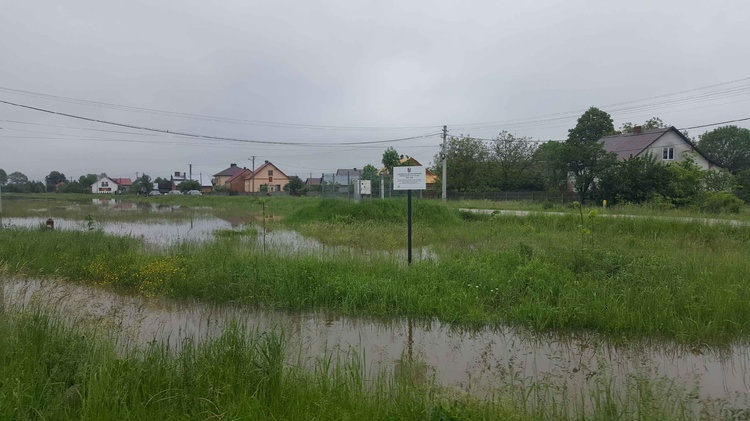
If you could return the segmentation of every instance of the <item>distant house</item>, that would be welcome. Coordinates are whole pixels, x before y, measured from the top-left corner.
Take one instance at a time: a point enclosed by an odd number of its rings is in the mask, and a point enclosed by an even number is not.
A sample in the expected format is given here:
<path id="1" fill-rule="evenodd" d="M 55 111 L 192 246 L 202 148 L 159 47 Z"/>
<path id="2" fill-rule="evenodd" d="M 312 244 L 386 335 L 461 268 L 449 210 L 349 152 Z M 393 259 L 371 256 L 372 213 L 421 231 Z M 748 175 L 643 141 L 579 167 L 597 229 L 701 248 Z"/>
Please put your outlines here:
<path id="1" fill-rule="evenodd" d="M 244 192 L 248 192 L 253 193 L 261 191 L 261 188 L 264 184 L 268 186 L 268 192 L 276 192 L 283 191 L 284 186 L 289 183 L 290 178 L 270 161 L 264 161 L 266 162 L 253 172 L 253 170 L 243 176 L 244 184 Z"/>
<path id="2" fill-rule="evenodd" d="M 320 186 L 322 178 L 318 177 L 319 178 L 312 178 L 312 177 L 306 179 L 305 184 L 307 186 L 313 187 L 316 186 Z"/>
<path id="3" fill-rule="evenodd" d="M 252 174 L 254 172 L 246 168 L 244 168 L 239 172 L 230 178 L 223 184 L 228 187 L 230 191 L 237 192 L 245 192 L 245 177 L 250 177 Z"/>
<path id="4" fill-rule="evenodd" d="M 121 193 L 125 193 L 130 192 L 130 191 L 132 187 L 132 180 L 129 178 L 111 178 L 114 182 L 118 184 L 118 191 Z"/>
<path id="5" fill-rule="evenodd" d="M 231 163 L 230 167 L 214 175 L 214 186 L 224 186 L 227 181 L 239 173 L 243 171 L 244 168 L 238 167 L 236 163 Z"/>
<path id="6" fill-rule="evenodd" d="M 91 185 L 91 189 L 92 193 L 99 194 L 113 194 L 117 192 L 120 186 L 112 179 L 108 177 L 102 177 Z"/>
<path id="7" fill-rule="evenodd" d="M 649 153 L 662 163 L 681 162 L 687 153 L 692 155 L 697 165 L 706 170 L 722 167 L 702 154 L 679 130 L 674 127 L 664 128 L 642 131 L 640 126 L 635 126 L 633 133 L 621 134 L 603 137 L 599 141 L 607 152 L 615 153 L 618 160 L 624 160 L 632 157 L 645 156 Z"/>
<path id="8" fill-rule="evenodd" d="M 353 168 L 351 169 L 338 169 L 336 173 L 336 177 L 348 177 L 352 179 L 358 179 L 360 178 L 362 173 L 362 169 Z"/>
<path id="9" fill-rule="evenodd" d="M 178 190 L 178 185 L 184 181 L 188 180 L 188 178 L 185 172 L 181 172 L 177 171 L 172 175 L 170 177 L 170 190 Z"/>

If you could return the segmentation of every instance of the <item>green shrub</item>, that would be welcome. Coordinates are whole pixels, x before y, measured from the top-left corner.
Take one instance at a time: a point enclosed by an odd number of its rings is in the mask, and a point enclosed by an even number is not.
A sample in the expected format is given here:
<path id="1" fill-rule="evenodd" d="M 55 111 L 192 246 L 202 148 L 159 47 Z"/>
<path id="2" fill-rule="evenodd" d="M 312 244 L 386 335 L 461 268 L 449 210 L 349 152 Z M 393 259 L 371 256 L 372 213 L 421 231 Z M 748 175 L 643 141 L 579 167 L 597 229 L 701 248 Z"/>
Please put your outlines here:
<path id="1" fill-rule="evenodd" d="M 697 206 L 700 211 L 710 213 L 739 213 L 740 210 L 744 203 L 741 199 L 730 193 L 724 192 L 706 192 L 700 196 Z"/>

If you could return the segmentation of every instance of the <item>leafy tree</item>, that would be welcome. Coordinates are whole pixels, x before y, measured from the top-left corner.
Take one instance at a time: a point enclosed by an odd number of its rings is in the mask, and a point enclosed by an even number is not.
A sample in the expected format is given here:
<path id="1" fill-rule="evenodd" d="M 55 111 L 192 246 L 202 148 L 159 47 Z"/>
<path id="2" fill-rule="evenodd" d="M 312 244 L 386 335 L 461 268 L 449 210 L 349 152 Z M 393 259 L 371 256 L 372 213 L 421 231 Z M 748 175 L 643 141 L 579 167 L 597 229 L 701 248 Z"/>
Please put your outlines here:
<path id="1" fill-rule="evenodd" d="M 582 202 L 584 201 L 595 181 L 599 177 L 612 165 L 617 161 L 615 155 L 606 152 L 598 140 L 615 132 L 611 116 L 607 113 L 592 106 L 579 118 L 575 127 L 569 130 L 569 135 L 563 153 L 569 172 L 575 177 L 574 184 Z"/>
<path id="2" fill-rule="evenodd" d="M 640 125 L 643 131 L 668 127 L 660 118 L 656 117 L 652 117 L 644 123 Z M 633 133 L 636 125 L 631 122 L 626 122 L 620 127 L 619 132 L 622 133 Z"/>
<path id="3" fill-rule="evenodd" d="M 5 186 L 8 180 L 8 176 L 4 169 L 0 169 L 0 186 Z"/>
<path id="4" fill-rule="evenodd" d="M 14 184 L 18 185 L 28 183 L 29 181 L 28 177 L 24 174 L 16 171 L 8 175 L 8 183 L 10 184 Z"/>
<path id="5" fill-rule="evenodd" d="M 747 203 L 750 203 L 750 169 L 739 172 L 737 175 L 736 181 L 738 186 L 737 195 L 743 200 Z"/>
<path id="6" fill-rule="evenodd" d="M 382 161 L 381 161 L 385 168 L 387 174 L 392 175 L 392 168 L 399 165 L 400 161 L 400 156 L 398 153 L 393 147 L 389 147 L 389 148 L 385 150 L 382 157 Z"/>
<path id="7" fill-rule="evenodd" d="M 548 141 L 540 145 L 535 151 L 533 161 L 537 173 L 541 178 L 545 189 L 555 191 L 564 189 L 566 184 L 568 171 L 567 167 L 567 163 L 564 158 L 563 152 L 566 146 L 565 143 L 552 141 Z"/>
<path id="8" fill-rule="evenodd" d="M 745 170 L 750 169 L 750 130 L 732 125 L 718 128 L 699 136 L 698 148 L 716 162 L 733 173 L 737 173 Z"/>
<path id="9" fill-rule="evenodd" d="M 447 140 L 446 151 L 449 172 L 447 189 L 453 191 L 480 191 L 489 189 L 490 175 L 489 164 L 491 151 L 483 141 L 469 137 L 459 136 L 461 137 L 451 137 Z M 434 161 L 438 163 L 434 169 L 439 175 L 442 171 L 442 162 L 437 155 Z"/>
<path id="10" fill-rule="evenodd" d="M 722 192 L 731 193 L 738 188 L 737 179 L 731 172 L 721 169 L 713 169 L 711 170 L 703 171 L 703 185 L 706 191 L 713 192 Z"/>
<path id="11" fill-rule="evenodd" d="M 492 184 L 501 190 L 514 190 L 523 186 L 527 181 L 533 162 L 535 147 L 530 138 L 524 137 L 518 137 L 506 131 L 502 131 L 495 139 L 491 150 L 492 154 L 491 159 L 494 175 Z"/>
<path id="12" fill-rule="evenodd" d="M 595 180 L 600 177 L 613 165 L 617 162 L 615 154 L 606 152 L 601 144 L 597 142 L 581 141 L 567 141 L 563 150 L 563 157 L 568 166 L 568 171 L 574 176 L 574 185 L 582 203 L 590 193 L 590 190 L 594 185 Z"/>
<path id="13" fill-rule="evenodd" d="M 195 180 L 185 180 L 180 183 L 177 187 L 181 192 L 184 192 L 192 190 L 199 190 L 201 189 L 201 185 L 199 181 Z"/>
<path id="14" fill-rule="evenodd" d="M 578 119 L 575 127 L 569 130 L 568 141 L 589 142 L 596 142 L 603 137 L 614 133 L 614 128 L 611 116 L 607 113 L 595 107 L 591 107 Z"/>
<path id="15" fill-rule="evenodd" d="M 80 176 L 78 181 L 81 185 L 82 188 L 86 188 L 90 193 L 91 185 L 95 183 L 100 179 L 99 175 L 90 173 L 85 175 Z"/>
<path id="16" fill-rule="evenodd" d="M 139 194 L 147 194 L 153 190 L 154 183 L 151 181 L 151 177 L 145 173 L 138 177 L 133 183 L 131 190 L 132 191 Z"/>
<path id="17" fill-rule="evenodd" d="M 378 177 L 378 172 L 376 167 L 370 164 L 368 164 L 363 167 L 362 171 L 361 178 L 367 180 L 376 180 Z"/>
<path id="18" fill-rule="evenodd" d="M 290 177 L 289 182 L 282 188 L 286 191 L 293 195 L 294 195 L 301 191 L 305 186 L 304 181 L 299 177 L 295 175 L 295 176 Z"/>
<path id="19" fill-rule="evenodd" d="M 704 177 L 702 169 L 695 163 L 695 159 L 689 154 L 686 154 L 681 162 L 671 164 L 666 166 L 670 175 L 664 196 L 668 198 L 673 204 L 679 206 L 691 204 L 703 190 L 702 183 Z"/>
<path id="20" fill-rule="evenodd" d="M 64 174 L 60 172 L 56 171 L 52 171 L 50 174 L 45 177 L 46 187 L 47 185 L 47 191 L 53 190 L 56 185 L 61 182 L 66 182 L 68 181 Z"/>
<path id="21" fill-rule="evenodd" d="M 651 199 L 655 194 L 664 195 L 666 186 L 671 175 L 666 165 L 661 164 L 653 155 L 649 154 L 644 156 L 632 157 L 615 164 L 603 172 L 599 185 L 604 197 L 614 204 L 619 202 L 636 203 L 643 203 Z"/>

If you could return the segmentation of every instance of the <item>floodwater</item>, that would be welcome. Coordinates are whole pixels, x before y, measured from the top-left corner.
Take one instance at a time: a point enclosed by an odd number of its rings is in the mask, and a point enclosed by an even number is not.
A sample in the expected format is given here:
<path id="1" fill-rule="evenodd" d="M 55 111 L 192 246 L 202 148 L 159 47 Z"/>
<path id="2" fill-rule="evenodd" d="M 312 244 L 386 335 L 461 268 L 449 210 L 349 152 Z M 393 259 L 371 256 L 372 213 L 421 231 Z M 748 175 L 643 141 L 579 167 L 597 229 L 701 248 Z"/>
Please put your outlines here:
<path id="1" fill-rule="evenodd" d="M 405 249 L 393 251 L 359 249 L 348 246 L 331 246 L 288 229 L 264 230 L 254 217 L 236 217 L 224 219 L 212 215 L 210 208 L 192 208 L 166 204 L 128 202 L 110 199 L 92 199 L 93 211 L 114 215 L 118 213 L 140 213 L 142 217 L 135 220 L 119 221 L 112 218 L 98 218 L 94 216 L 91 220 L 70 218 L 70 214 L 85 215 L 86 206 L 75 205 L 53 208 L 35 208 L 25 209 L 22 216 L 0 217 L 0 227 L 12 227 L 37 228 L 42 227 L 49 216 L 53 217 L 55 229 L 84 231 L 96 229 L 112 235 L 140 238 L 149 246 L 165 248 L 182 242 L 199 243 L 215 240 L 215 232 L 221 230 L 242 231 L 249 228 L 258 235 L 244 235 L 244 244 L 250 244 L 261 249 L 284 255 L 303 255 L 324 257 L 381 258 L 393 259 L 398 262 L 406 262 L 408 253 Z M 428 247 L 413 249 L 413 261 L 438 260 L 437 254 Z M 165 218 L 164 214 L 169 214 L 169 218 Z"/>
<path id="2" fill-rule="evenodd" d="M 738 343 L 722 349 L 693 349 L 665 342 L 614 344 L 596 335 L 551 335 L 535 334 L 508 327 L 465 330 L 433 321 L 385 320 L 337 316 L 321 312 L 286 312 L 227 305 L 215 305 L 120 295 L 100 289 L 51 280 L 0 278 L 2 285 L 2 302 L 7 310 L 37 308 L 58 312 L 74 323 L 84 322 L 115 328 L 119 342 L 140 346 L 155 340 L 168 343 L 172 349 L 178 349 L 191 341 L 195 343 L 218 336 L 229 324 L 236 323 L 250 331 L 282 328 L 286 336 L 290 354 L 308 361 L 341 351 L 358 353 L 368 370 L 396 370 L 403 358 L 418 362 L 423 376 L 434 379 L 438 384 L 479 397 L 486 397 L 500 392 L 521 394 L 532 385 L 544 385 L 548 392 L 580 401 L 580 397 L 592 393 L 592 384 L 610 384 L 615 388 L 637 379 L 649 379 L 656 383 L 667 383 L 669 389 L 682 391 L 699 407 L 718 402 L 724 407 L 747 408 L 750 376 L 750 349 L 746 343 Z"/>

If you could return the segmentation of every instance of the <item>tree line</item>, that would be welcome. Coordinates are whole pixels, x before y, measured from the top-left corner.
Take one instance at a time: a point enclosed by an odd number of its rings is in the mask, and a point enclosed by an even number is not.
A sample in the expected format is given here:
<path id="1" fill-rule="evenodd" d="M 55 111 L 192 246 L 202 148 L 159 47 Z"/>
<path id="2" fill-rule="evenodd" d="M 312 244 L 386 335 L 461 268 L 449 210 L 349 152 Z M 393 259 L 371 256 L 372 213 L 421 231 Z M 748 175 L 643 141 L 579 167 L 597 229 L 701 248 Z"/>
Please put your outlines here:
<path id="1" fill-rule="evenodd" d="M 638 125 L 643 131 L 668 127 L 658 118 L 652 118 L 639 125 L 628 122 L 615 130 L 611 115 L 592 106 L 578 120 L 576 126 L 570 129 L 566 140 L 538 142 L 530 138 L 503 131 L 491 140 L 477 139 L 470 136 L 456 136 L 448 138 L 446 151 L 448 166 L 448 190 L 468 192 L 507 191 L 564 191 L 570 182 L 582 201 L 607 200 L 611 203 L 636 203 L 653 202 L 665 206 L 701 205 L 718 201 L 737 203 L 734 194 L 746 201 L 750 201 L 750 130 L 733 126 L 719 127 L 700 136 L 697 142 L 682 132 L 698 150 L 725 169 L 704 171 L 688 156 L 680 162 L 665 165 L 649 154 L 618 161 L 615 154 L 608 153 L 599 141 L 603 137 L 615 134 L 632 133 Z M 441 174 L 441 158 L 437 153 L 433 170 Z"/>

